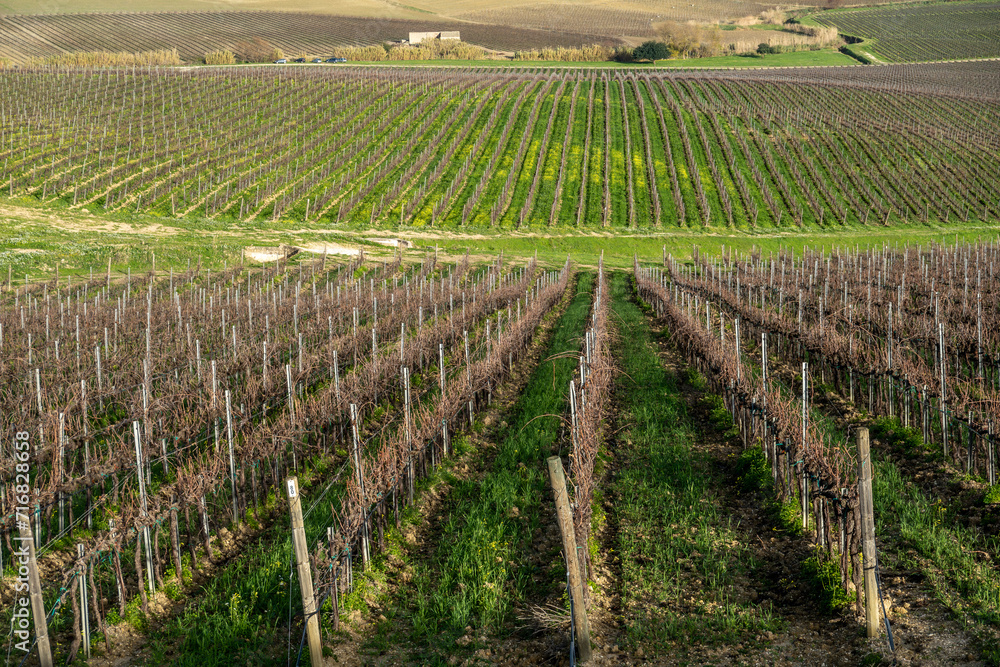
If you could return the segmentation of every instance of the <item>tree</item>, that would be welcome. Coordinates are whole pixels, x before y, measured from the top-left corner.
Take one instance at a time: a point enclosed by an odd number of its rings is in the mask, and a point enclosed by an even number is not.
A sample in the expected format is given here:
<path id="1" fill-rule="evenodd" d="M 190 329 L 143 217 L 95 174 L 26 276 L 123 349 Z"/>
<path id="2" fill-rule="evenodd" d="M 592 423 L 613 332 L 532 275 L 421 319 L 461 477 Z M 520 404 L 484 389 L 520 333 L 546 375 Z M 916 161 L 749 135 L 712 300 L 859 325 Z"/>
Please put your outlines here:
<path id="1" fill-rule="evenodd" d="M 686 24 L 681 24 L 671 21 L 666 21 L 656 25 L 657 34 L 670 50 L 670 57 L 692 57 L 698 55 L 698 50 L 701 43 L 701 31 L 697 26 Z"/>
<path id="2" fill-rule="evenodd" d="M 634 49 L 633 55 L 636 60 L 645 60 L 652 61 L 669 58 L 672 55 L 670 49 L 666 43 L 659 41 L 649 40 Z"/>

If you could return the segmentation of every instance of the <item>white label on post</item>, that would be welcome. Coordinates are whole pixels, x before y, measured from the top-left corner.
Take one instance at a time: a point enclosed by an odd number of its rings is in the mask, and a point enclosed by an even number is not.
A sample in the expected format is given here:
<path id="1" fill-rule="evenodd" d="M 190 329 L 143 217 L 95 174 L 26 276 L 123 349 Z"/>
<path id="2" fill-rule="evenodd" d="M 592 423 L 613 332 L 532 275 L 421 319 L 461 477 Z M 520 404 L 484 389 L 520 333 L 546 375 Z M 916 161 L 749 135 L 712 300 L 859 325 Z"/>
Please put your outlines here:
<path id="1" fill-rule="evenodd" d="M 289 498 L 293 498 L 297 496 L 296 481 L 289 478 L 287 481 L 288 489 L 288 494 Z"/>

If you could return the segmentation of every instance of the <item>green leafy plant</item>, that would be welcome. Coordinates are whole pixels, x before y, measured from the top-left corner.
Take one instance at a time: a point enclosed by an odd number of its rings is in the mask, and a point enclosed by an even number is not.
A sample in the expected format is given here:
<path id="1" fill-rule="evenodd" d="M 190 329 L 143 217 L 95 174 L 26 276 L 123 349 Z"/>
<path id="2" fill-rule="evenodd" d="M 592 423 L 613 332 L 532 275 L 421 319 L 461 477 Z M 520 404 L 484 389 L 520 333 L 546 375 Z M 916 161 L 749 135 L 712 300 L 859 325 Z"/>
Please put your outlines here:
<path id="1" fill-rule="evenodd" d="M 770 465 L 767 461 L 762 448 L 756 445 L 742 451 L 736 462 L 736 475 L 741 489 L 745 491 L 758 491 L 770 488 L 772 481 Z"/>
<path id="2" fill-rule="evenodd" d="M 837 563 L 818 548 L 813 554 L 802 563 L 802 576 L 808 584 L 814 597 L 819 601 L 823 609 L 830 613 L 836 613 L 852 604 L 854 600 L 852 595 L 841 585 L 841 577 Z"/>
<path id="3" fill-rule="evenodd" d="M 922 435 L 918 429 L 911 427 L 904 427 L 898 417 L 880 417 L 874 421 L 870 427 L 871 433 L 874 437 L 881 439 L 891 446 L 900 448 L 906 453 L 916 453 L 925 450 L 925 444 L 922 439 Z"/>
<path id="4" fill-rule="evenodd" d="M 670 49 L 667 44 L 661 41 L 649 40 L 634 49 L 633 54 L 635 60 L 646 61 L 652 61 L 670 58 L 672 54 Z"/>

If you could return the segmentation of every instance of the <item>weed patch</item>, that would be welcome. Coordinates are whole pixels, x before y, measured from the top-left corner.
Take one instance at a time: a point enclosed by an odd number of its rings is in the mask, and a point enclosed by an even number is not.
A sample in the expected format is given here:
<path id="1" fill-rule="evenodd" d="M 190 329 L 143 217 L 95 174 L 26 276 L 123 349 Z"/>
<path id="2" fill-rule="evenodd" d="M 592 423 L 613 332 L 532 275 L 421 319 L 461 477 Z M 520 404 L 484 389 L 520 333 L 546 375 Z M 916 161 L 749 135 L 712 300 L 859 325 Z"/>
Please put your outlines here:
<path id="1" fill-rule="evenodd" d="M 984 495 L 984 504 L 990 505 L 995 504 L 1000 504 L 1000 484 L 995 484 L 988 489 Z"/>
<path id="2" fill-rule="evenodd" d="M 904 427 L 898 417 L 880 417 L 873 422 L 870 427 L 871 434 L 892 447 L 900 450 L 905 454 L 916 454 L 926 452 L 927 448 L 918 429 L 911 427 Z"/>
<path id="3" fill-rule="evenodd" d="M 748 492 L 761 491 L 771 488 L 772 484 L 771 468 L 764 455 L 762 448 L 755 446 L 741 451 L 736 463 L 736 471 L 738 484 L 741 489 Z"/>
<path id="4" fill-rule="evenodd" d="M 801 570 L 803 578 L 809 587 L 814 598 L 818 601 L 825 612 L 833 614 L 848 608 L 854 601 L 854 597 L 842 586 L 840 572 L 838 564 L 817 547 L 813 555 L 803 561 Z"/>

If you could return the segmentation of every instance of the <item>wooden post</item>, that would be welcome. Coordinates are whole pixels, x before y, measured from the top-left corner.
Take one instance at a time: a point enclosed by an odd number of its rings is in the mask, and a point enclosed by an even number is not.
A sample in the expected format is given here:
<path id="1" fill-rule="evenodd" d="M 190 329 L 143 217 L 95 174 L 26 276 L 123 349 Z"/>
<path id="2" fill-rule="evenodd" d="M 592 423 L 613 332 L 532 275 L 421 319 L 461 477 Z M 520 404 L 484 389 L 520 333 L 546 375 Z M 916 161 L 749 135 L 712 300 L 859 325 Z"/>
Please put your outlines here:
<path id="1" fill-rule="evenodd" d="M 407 454 L 408 460 L 407 466 L 408 488 L 408 503 L 412 506 L 414 502 L 415 492 L 415 471 L 414 450 L 411 427 L 410 387 L 409 378 L 409 369 L 406 367 L 402 367 L 404 403 L 404 424 L 406 435 Z"/>
<path id="2" fill-rule="evenodd" d="M 301 590 L 304 616 L 306 620 L 306 625 L 311 664 L 315 667 L 322 665 L 323 660 L 318 617 L 316 613 L 310 563 L 304 527 L 299 490 L 296 477 L 290 477 L 285 480 L 290 508 L 293 543 L 296 555 L 297 569 Z"/>
<path id="3" fill-rule="evenodd" d="M 445 380 L 444 357 L 443 343 L 439 343 L 439 383 L 442 402 L 444 401 L 445 395 Z"/>
<path id="4" fill-rule="evenodd" d="M 802 411 L 801 418 L 803 451 L 808 448 L 807 442 L 808 430 L 807 431 L 808 419 L 808 366 L 807 362 L 802 362 L 802 387 L 801 391 Z M 808 477 L 807 477 L 804 464 L 802 464 L 801 471 L 801 493 L 802 527 L 805 531 L 808 527 L 808 516 L 809 500 Z"/>
<path id="5" fill-rule="evenodd" d="M 77 547 L 78 558 L 81 560 L 81 568 L 79 578 L 79 590 L 81 610 L 81 629 L 83 640 L 83 646 L 86 659 L 90 661 L 91 655 L 91 641 L 89 619 L 87 583 L 86 579 L 87 566 L 83 563 L 84 553 L 84 545 L 78 542 Z"/>
<path id="6" fill-rule="evenodd" d="M 467 383 L 471 389 L 471 372 L 469 348 L 468 337 L 468 330 L 463 331 L 464 343 L 465 359 L 467 374 Z M 39 407 L 39 413 L 41 413 L 41 407 Z"/>
<path id="7" fill-rule="evenodd" d="M 175 568 L 175 574 L 179 584 L 183 584 L 183 572 L 182 557 L 180 545 L 179 522 L 179 514 L 176 496 L 172 494 L 170 498 L 170 528 L 171 550 Z M 192 567 L 195 566 L 194 560 L 192 560 Z"/>
<path id="8" fill-rule="evenodd" d="M 203 493 L 199 499 L 199 512 L 201 520 L 204 543 L 207 556 L 211 560 L 213 557 L 213 552 L 211 544 L 211 539 L 206 497 Z"/>
<path id="9" fill-rule="evenodd" d="M 363 499 L 365 495 L 364 476 L 362 466 L 362 457 L 358 426 L 357 406 L 353 403 L 349 405 L 352 435 L 352 457 L 359 488 Z M 369 549 L 368 510 L 367 502 L 365 500 L 363 511 L 361 531 L 361 543 L 363 564 L 367 567 L 369 560 Z"/>
<path id="10" fill-rule="evenodd" d="M 861 516 L 862 548 L 865 597 L 866 634 L 870 638 L 878 636 L 880 619 L 878 606 L 879 602 L 876 578 L 876 553 L 874 529 L 874 515 L 872 491 L 872 468 L 869 445 L 869 433 L 867 428 L 859 428 L 857 432 L 857 443 L 859 474 L 859 509 Z"/>
<path id="11" fill-rule="evenodd" d="M 947 401 L 946 370 L 945 372 L 946 359 L 943 327 L 943 323 L 939 323 L 939 359 L 940 395 L 939 408 L 941 424 L 943 452 L 946 458 L 949 456 L 949 443 L 947 423 Z"/>
<path id="12" fill-rule="evenodd" d="M 591 657 L 591 648 L 589 624 L 586 611 L 583 588 L 584 584 L 581 573 L 571 512 L 567 494 L 564 473 L 561 458 L 557 456 L 548 458 L 549 475 L 555 498 L 558 523 L 560 528 L 569 578 L 573 619 L 578 637 L 578 659 L 581 664 L 589 661 Z"/>
<path id="13" fill-rule="evenodd" d="M 141 504 L 142 516 L 145 522 L 147 515 L 147 506 L 144 475 L 143 470 L 143 461 L 139 421 L 133 421 L 133 435 L 136 453 L 137 465 L 137 473 Z M 149 525 L 142 525 L 142 539 L 145 550 L 148 586 L 151 593 L 155 593 L 155 586 L 149 529 Z"/>
<path id="14" fill-rule="evenodd" d="M 294 423 L 295 417 L 294 392 L 291 377 L 291 373 L 290 364 L 286 364 L 285 367 L 286 382 L 287 388 L 287 396 L 288 408 L 291 419 Z"/>
<path id="15" fill-rule="evenodd" d="M 443 457 L 447 457 L 449 449 L 449 441 L 447 423 L 447 419 L 442 419 L 442 453 Z"/>
<path id="16" fill-rule="evenodd" d="M 60 484 L 64 481 L 65 473 L 64 453 L 65 445 L 65 413 L 59 412 L 58 458 L 58 475 Z M 64 495 L 61 491 L 57 492 L 58 502 L 58 509 L 59 531 L 60 537 L 66 529 L 65 522 L 65 499 Z"/>
<path id="17" fill-rule="evenodd" d="M 574 455 L 578 450 L 578 443 L 577 434 L 578 426 L 577 411 L 576 390 L 574 380 L 570 380 L 569 391 L 571 419 L 570 421 L 571 439 Z M 581 370 L 582 373 L 582 365 Z"/>
<path id="18" fill-rule="evenodd" d="M 971 473 L 974 463 L 974 444 L 976 437 L 972 427 L 973 423 L 972 419 L 973 415 L 970 409 L 967 414 L 967 448 L 966 473 Z"/>
<path id="19" fill-rule="evenodd" d="M 237 500 L 236 477 L 233 437 L 232 421 L 231 398 L 230 390 L 225 390 L 226 410 L 226 422 L 230 472 L 233 509 L 233 518 L 234 524 L 239 522 Z"/>
<path id="20" fill-rule="evenodd" d="M 993 422 L 991 418 L 988 424 L 987 453 L 987 481 L 991 486 L 996 483 L 996 474 L 994 454 L 993 427 Z"/>
<path id="21" fill-rule="evenodd" d="M 53 662 L 48 634 L 45 608 L 37 566 L 35 546 L 28 515 L 19 513 L 16 518 L 19 531 L 19 538 L 14 538 L 21 542 L 21 557 L 27 556 L 30 601 L 36 636 L 40 663 L 42 667 L 53 667 Z"/>
<path id="22" fill-rule="evenodd" d="M 338 404 L 340 401 L 340 391 L 339 372 L 339 368 L 338 355 L 337 350 L 333 350 L 333 373 L 335 385 L 335 393 Z"/>

